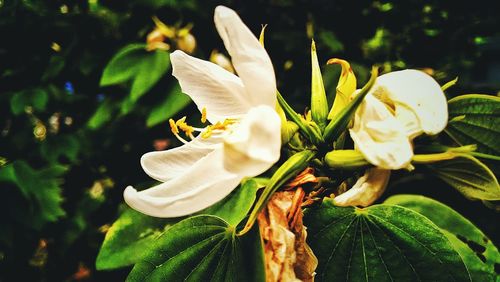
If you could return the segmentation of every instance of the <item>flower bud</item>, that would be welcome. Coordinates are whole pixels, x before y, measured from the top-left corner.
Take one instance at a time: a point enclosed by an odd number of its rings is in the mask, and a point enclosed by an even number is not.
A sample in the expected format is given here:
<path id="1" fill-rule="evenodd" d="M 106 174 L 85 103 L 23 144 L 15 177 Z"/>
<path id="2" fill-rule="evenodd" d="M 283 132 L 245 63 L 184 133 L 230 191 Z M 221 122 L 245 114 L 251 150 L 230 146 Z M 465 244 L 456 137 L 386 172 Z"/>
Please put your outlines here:
<path id="1" fill-rule="evenodd" d="M 311 48 L 311 58 L 312 72 L 311 95 L 311 107 L 312 117 L 315 122 L 322 128 L 326 125 L 326 121 L 328 113 L 328 105 L 324 86 L 321 72 L 316 51 L 316 46 L 314 41 L 312 41 Z"/>
<path id="2" fill-rule="evenodd" d="M 370 164 L 359 151 L 353 150 L 335 150 L 330 152 L 325 155 L 325 161 L 327 165 L 331 168 L 338 169 L 355 169 L 370 165 Z"/>
<path id="3" fill-rule="evenodd" d="M 196 40 L 194 36 L 190 33 L 188 33 L 178 38 L 177 43 L 177 48 L 189 54 L 192 54 L 194 51 L 196 47 Z"/>
<path id="4" fill-rule="evenodd" d="M 235 71 L 230 60 L 223 54 L 218 52 L 217 50 L 213 50 L 211 53 L 210 57 L 210 61 L 220 66 L 228 71 L 232 73 L 235 73 Z"/>

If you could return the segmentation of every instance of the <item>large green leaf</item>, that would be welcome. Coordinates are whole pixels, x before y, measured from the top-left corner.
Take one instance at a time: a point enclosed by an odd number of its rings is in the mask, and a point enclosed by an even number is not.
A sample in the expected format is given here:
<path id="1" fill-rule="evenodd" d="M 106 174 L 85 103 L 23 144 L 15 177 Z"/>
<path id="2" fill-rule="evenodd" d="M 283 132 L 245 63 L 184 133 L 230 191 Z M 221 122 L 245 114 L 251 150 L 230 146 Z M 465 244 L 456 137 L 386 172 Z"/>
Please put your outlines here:
<path id="1" fill-rule="evenodd" d="M 500 155 L 500 129 L 497 124 L 500 124 L 500 98 L 495 96 L 475 94 L 457 96 L 449 101 L 449 115 L 450 121 L 447 127 L 446 132 L 461 145 L 477 144 L 479 152 L 495 155 Z"/>
<path id="2" fill-rule="evenodd" d="M 335 207 L 332 200 L 326 199 L 320 207 L 308 210 L 305 215 L 304 220 L 309 232 L 308 242 L 319 260 L 317 271 L 316 281 L 463 281 L 470 281 L 470 276 L 461 258 L 447 239 L 429 219 L 409 209 L 397 206 L 385 205 L 377 205 L 362 209 L 351 207 Z"/>
<path id="3" fill-rule="evenodd" d="M 179 221 L 179 219 L 165 219 L 148 216 L 131 209 L 127 208 L 113 224 L 106 234 L 105 239 L 96 260 L 96 267 L 98 270 L 113 269 L 126 266 L 131 265 L 139 261 L 145 255 L 146 251 L 161 234 L 166 230 Z"/>
<path id="4" fill-rule="evenodd" d="M 263 185 L 259 185 L 254 179 L 249 179 L 245 181 L 229 195 L 222 200 L 208 208 L 198 213 L 201 214 L 215 215 L 220 217 L 231 225 L 236 226 L 245 218 L 253 205 L 256 197 L 256 193 L 258 189 L 263 187 Z"/>
<path id="5" fill-rule="evenodd" d="M 8 182 L 16 185 L 23 196 L 32 203 L 32 208 L 30 214 L 32 227 L 37 229 L 42 227 L 47 222 L 54 222 L 66 214 L 61 205 L 63 200 L 60 186 L 62 174 L 66 171 L 65 167 L 57 165 L 51 166 L 38 170 L 32 168 L 29 164 L 24 161 L 16 161 L 0 168 L 0 182 Z"/>
<path id="6" fill-rule="evenodd" d="M 96 262 L 96 267 L 101 270 L 118 268 L 130 265 L 135 263 L 142 259 L 151 244 L 167 229 L 184 218 L 175 218 L 165 219 L 148 216 L 128 208 L 122 214 L 117 221 L 115 221 L 107 233 Z M 219 217 L 226 221 L 229 225 L 236 226 L 247 214 L 255 200 L 257 190 L 263 186 L 258 184 L 254 179 L 248 179 L 239 187 L 224 199 L 212 206 L 197 213 L 207 215 L 214 215 Z"/>
<path id="7" fill-rule="evenodd" d="M 160 236 L 148 250 L 146 256 L 135 265 L 126 281 L 265 281 L 263 262 L 263 255 L 261 243 L 257 228 L 243 237 L 235 236 L 235 228 L 220 218 L 212 216 L 201 215 L 188 218 L 174 225 Z"/>
<path id="8" fill-rule="evenodd" d="M 146 120 L 146 124 L 149 128 L 156 125 L 167 120 L 176 114 L 181 110 L 187 106 L 191 101 L 188 95 L 183 94 L 177 82 L 169 92 L 165 100 L 161 103 L 152 109 Z"/>
<path id="9" fill-rule="evenodd" d="M 497 249 L 488 237 L 477 228 L 474 224 L 449 207 L 435 200 L 419 195 L 397 195 L 391 197 L 384 202 L 384 204 L 397 205 L 411 209 L 425 216 L 442 229 L 443 235 L 444 233 L 462 257 L 471 275 L 473 281 L 495 281 L 496 274 L 495 271 L 495 264 L 500 264 L 500 254 Z"/>
<path id="10" fill-rule="evenodd" d="M 500 200 L 500 186 L 493 172 L 485 165 L 474 157 L 467 155 L 462 155 L 453 159 L 434 163 L 426 166 L 440 178 L 469 198 L 485 200 Z"/>

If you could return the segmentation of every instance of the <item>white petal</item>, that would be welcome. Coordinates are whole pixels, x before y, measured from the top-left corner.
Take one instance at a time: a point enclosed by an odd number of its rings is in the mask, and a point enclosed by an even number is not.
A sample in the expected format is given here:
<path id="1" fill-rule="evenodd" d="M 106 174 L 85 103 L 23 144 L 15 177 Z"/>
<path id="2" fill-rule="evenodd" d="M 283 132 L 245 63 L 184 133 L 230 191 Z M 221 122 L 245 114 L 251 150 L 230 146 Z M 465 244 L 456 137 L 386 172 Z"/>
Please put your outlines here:
<path id="1" fill-rule="evenodd" d="M 156 180 L 165 182 L 184 173 L 191 166 L 221 145 L 222 139 L 213 137 L 205 139 L 198 137 L 190 142 L 179 147 L 163 151 L 150 152 L 145 154 L 141 157 L 141 166 L 148 175 Z"/>
<path id="2" fill-rule="evenodd" d="M 244 177 L 249 176 L 249 177 L 258 175 L 269 169 L 273 164 L 279 160 L 281 145 L 281 119 L 273 108 L 266 106 L 259 106 L 251 109 L 231 134 L 225 138 L 224 145 L 224 167 L 229 171 Z"/>
<path id="3" fill-rule="evenodd" d="M 232 59 L 233 65 L 244 85 L 249 99 L 253 102 L 253 106 L 262 105 L 267 105 L 274 108 L 276 101 L 276 84 L 274 71 L 272 63 L 266 51 L 254 35 L 238 16 L 235 11 L 223 6 L 219 6 L 215 8 L 214 21 L 219 34 L 223 40 L 226 48 Z"/>
<path id="4" fill-rule="evenodd" d="M 177 50 L 170 55 L 173 70 L 173 74 L 178 80 L 183 92 L 190 96 L 197 106 L 200 111 L 205 107 L 207 111 L 207 119 L 212 123 L 223 120 L 229 117 L 239 117 L 247 112 L 251 106 L 251 104 L 247 97 L 242 81 L 238 77 L 215 64 L 188 55 L 181 51 Z"/>
<path id="5" fill-rule="evenodd" d="M 124 192 L 124 197 L 127 204 L 134 209 L 151 216 L 160 217 L 178 217 L 194 213 L 214 204 L 222 199 L 238 186 L 241 179 L 239 176 L 225 171 L 222 165 L 222 150 L 214 150 L 214 151 L 196 163 L 184 174 L 172 180 L 139 192 L 132 187 L 127 187 Z"/>
<path id="6" fill-rule="evenodd" d="M 384 104 L 370 94 L 367 95 L 355 114 L 354 126 L 350 131 L 350 135 L 353 140 L 356 147 L 370 163 L 378 167 L 389 169 L 398 169 L 406 167 L 410 162 L 413 155 L 413 150 L 405 130 L 400 123 L 389 111 Z"/>
<path id="7" fill-rule="evenodd" d="M 340 206 L 361 206 L 365 207 L 372 204 L 382 195 L 385 190 L 390 177 L 390 170 L 386 170 L 377 168 L 369 168 L 365 173 L 355 184 L 351 189 L 333 199 L 335 205 Z"/>
<path id="8" fill-rule="evenodd" d="M 388 73 L 381 76 L 377 79 L 375 87 L 379 86 L 384 87 L 389 98 L 395 102 L 396 110 L 396 116 L 398 116 L 398 104 L 402 104 L 413 110 L 416 116 L 419 120 L 422 131 L 428 134 L 436 134 L 443 130 L 447 124 L 448 114 L 446 98 L 438 83 L 430 76 L 421 71 L 409 69 L 407 70 Z"/>

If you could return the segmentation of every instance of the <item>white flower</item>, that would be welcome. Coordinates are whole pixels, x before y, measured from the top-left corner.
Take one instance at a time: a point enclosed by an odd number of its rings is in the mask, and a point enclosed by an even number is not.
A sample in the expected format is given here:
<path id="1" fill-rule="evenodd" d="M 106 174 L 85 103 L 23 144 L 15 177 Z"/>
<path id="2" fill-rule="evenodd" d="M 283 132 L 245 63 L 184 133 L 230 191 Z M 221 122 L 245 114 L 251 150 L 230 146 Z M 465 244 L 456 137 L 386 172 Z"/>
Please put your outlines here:
<path id="1" fill-rule="evenodd" d="M 199 211 L 221 200 L 237 187 L 243 178 L 259 175 L 267 170 L 279 159 L 281 144 L 280 130 L 281 120 L 275 111 L 276 95 L 276 85 L 273 67 L 267 52 L 234 11 L 226 7 L 218 6 L 215 10 L 214 20 L 218 31 L 232 60 L 233 65 L 239 77 L 212 63 L 192 57 L 181 51 L 175 51 L 171 55 L 174 76 L 178 79 L 184 93 L 190 96 L 202 113 L 213 125 L 203 129 L 198 129 L 201 133 L 191 141 L 180 147 L 164 151 L 147 153 L 141 159 L 141 165 L 148 175 L 163 183 L 139 192 L 129 186 L 124 192 L 125 201 L 133 208 L 146 214 L 159 217 L 178 217 Z"/>
<path id="2" fill-rule="evenodd" d="M 353 126 L 350 130 L 350 135 L 357 149 L 363 154 L 367 161 L 380 169 L 369 169 L 353 188 L 335 199 L 335 203 L 339 205 L 358 205 L 367 206 L 374 202 L 384 191 L 390 175 L 390 170 L 394 170 L 409 167 L 413 154 L 412 140 L 423 133 L 433 135 L 438 133 L 444 129 L 447 123 L 448 115 L 446 98 L 438 83 L 430 76 L 420 71 L 414 70 L 404 70 L 386 74 L 379 77 L 356 112 Z M 388 170 L 385 173 L 382 169 Z"/>

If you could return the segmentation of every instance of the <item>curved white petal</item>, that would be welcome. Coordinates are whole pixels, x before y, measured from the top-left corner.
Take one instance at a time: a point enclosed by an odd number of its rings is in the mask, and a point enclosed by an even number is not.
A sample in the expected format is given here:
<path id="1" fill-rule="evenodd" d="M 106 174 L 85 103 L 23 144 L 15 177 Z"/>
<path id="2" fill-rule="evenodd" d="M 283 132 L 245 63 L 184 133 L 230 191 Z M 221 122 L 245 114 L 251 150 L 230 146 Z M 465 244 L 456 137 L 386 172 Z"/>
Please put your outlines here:
<path id="1" fill-rule="evenodd" d="M 124 197 L 127 204 L 134 209 L 151 216 L 160 217 L 177 217 L 187 215 L 201 210 L 219 201 L 229 194 L 233 189 L 237 187 L 242 178 L 235 174 L 230 173 L 224 170 L 222 158 L 222 150 L 218 148 L 196 163 L 182 175 L 169 181 L 139 192 L 130 186 L 125 189 L 124 193 Z"/>
<path id="2" fill-rule="evenodd" d="M 179 147 L 163 151 L 157 151 L 144 154 L 141 158 L 141 165 L 147 175 L 157 180 L 165 182 L 184 173 L 191 166 L 218 147 L 222 146 L 222 138 L 211 137 L 206 139 L 199 137 Z"/>
<path id="3" fill-rule="evenodd" d="M 447 124 L 448 114 L 446 98 L 438 83 L 430 76 L 421 71 L 409 69 L 408 70 L 398 71 L 385 74 L 379 77 L 374 88 L 383 87 L 388 97 L 395 103 L 396 111 L 396 116 L 406 115 L 397 113 L 400 110 L 398 104 L 404 105 L 413 111 L 420 122 L 421 130 L 428 134 L 436 134 L 443 130 Z M 416 135 L 414 132 L 412 135 Z"/>
<path id="4" fill-rule="evenodd" d="M 262 105 L 251 109 L 241 121 L 237 128 L 229 135 L 224 139 L 224 165 L 227 170 L 241 176 L 255 176 L 260 174 L 270 168 L 273 164 L 279 160 L 281 145 L 281 121 L 279 116 L 273 108 Z"/>
<path id="5" fill-rule="evenodd" d="M 353 140 L 356 147 L 370 163 L 378 167 L 386 169 L 400 169 L 406 167 L 410 162 L 413 155 L 413 150 L 405 130 L 398 120 L 393 116 L 384 104 L 370 94 L 365 97 L 365 98 L 356 112 L 353 127 L 350 131 L 350 135 Z"/>
<path id="6" fill-rule="evenodd" d="M 274 108 L 276 101 L 276 84 L 274 71 L 272 63 L 267 53 L 256 37 L 242 21 L 235 11 L 223 6 L 219 6 L 215 8 L 214 21 L 219 34 L 220 35 L 231 58 L 234 67 L 245 86 L 248 98 L 252 101 L 252 106 L 263 105 L 267 105 Z"/>
<path id="7" fill-rule="evenodd" d="M 361 206 L 365 207 L 372 204 L 382 195 L 385 190 L 390 177 L 390 170 L 386 170 L 377 168 L 369 168 L 361 178 L 359 178 L 353 187 L 344 193 L 338 196 L 333 199 L 335 205 L 340 206 Z"/>
<path id="8" fill-rule="evenodd" d="M 207 119 L 212 123 L 223 120 L 229 117 L 238 118 L 247 112 L 251 106 L 251 103 L 247 97 L 242 81 L 238 77 L 217 65 L 213 63 L 195 58 L 178 50 L 170 54 L 171 61 L 173 70 L 173 74 L 178 80 L 183 92 L 190 96 L 197 106 L 200 111 L 205 107 L 207 111 Z"/>

